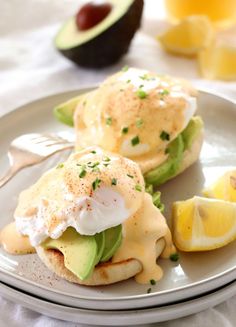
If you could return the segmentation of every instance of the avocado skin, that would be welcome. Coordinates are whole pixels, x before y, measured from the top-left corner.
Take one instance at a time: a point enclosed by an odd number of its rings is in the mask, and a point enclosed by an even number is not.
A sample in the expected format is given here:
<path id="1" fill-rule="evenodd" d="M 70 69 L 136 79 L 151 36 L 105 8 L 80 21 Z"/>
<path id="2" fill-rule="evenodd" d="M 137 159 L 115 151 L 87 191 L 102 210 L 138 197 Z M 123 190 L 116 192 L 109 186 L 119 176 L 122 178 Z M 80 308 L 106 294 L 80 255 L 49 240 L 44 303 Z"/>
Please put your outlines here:
<path id="1" fill-rule="evenodd" d="M 63 55 L 80 66 L 91 68 L 102 68 L 113 64 L 119 60 L 121 56 L 127 53 L 130 43 L 136 31 L 140 26 L 143 8 L 143 0 L 134 0 L 133 4 L 130 7 L 124 16 L 122 17 L 105 31 L 91 40 L 85 43 L 73 48 L 64 50 L 58 49 L 61 53 Z"/>

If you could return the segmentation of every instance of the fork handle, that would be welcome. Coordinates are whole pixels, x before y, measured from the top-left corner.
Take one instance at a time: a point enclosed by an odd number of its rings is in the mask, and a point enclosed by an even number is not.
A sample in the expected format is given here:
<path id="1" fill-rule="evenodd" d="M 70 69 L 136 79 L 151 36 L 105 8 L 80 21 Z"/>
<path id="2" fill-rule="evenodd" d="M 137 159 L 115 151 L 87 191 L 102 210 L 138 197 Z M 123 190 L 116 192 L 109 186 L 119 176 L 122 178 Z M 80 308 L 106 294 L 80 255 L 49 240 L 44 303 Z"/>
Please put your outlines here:
<path id="1" fill-rule="evenodd" d="M 22 167 L 16 166 L 11 166 L 10 168 L 3 177 L 0 178 L 0 188 L 6 184 L 21 168 Z"/>

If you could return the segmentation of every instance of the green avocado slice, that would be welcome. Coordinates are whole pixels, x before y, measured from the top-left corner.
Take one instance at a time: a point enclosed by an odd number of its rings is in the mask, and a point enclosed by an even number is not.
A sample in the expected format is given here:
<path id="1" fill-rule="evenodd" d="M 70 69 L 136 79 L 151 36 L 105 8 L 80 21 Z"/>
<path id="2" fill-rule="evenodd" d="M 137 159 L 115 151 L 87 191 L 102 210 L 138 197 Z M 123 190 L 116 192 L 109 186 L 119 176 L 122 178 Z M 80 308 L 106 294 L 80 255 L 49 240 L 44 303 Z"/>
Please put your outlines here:
<path id="1" fill-rule="evenodd" d="M 62 55 L 81 66 L 93 68 L 101 68 L 112 64 L 119 60 L 121 56 L 127 52 L 131 41 L 137 29 L 139 28 L 143 9 L 143 0 L 110 0 L 106 1 L 112 6 L 111 12 L 101 21 L 96 25 L 91 28 L 82 31 L 77 28 L 75 17 L 70 18 L 61 28 L 55 38 L 55 45 Z"/>
<path id="2" fill-rule="evenodd" d="M 102 256 L 100 260 L 102 262 L 108 261 L 113 255 L 120 245 L 122 240 L 122 225 L 119 225 L 105 230 L 105 245 Z"/>
<path id="3" fill-rule="evenodd" d="M 184 143 L 181 134 L 178 137 L 171 142 L 168 148 L 169 150 L 169 156 L 167 160 L 162 164 L 156 168 L 144 175 L 145 181 L 147 184 L 151 184 L 157 186 L 165 182 L 173 176 L 176 172 L 179 166 L 183 156 L 184 147 Z"/>
<path id="4" fill-rule="evenodd" d="M 200 116 L 194 116 L 192 118 L 187 126 L 181 134 L 183 139 L 184 145 L 184 151 L 190 148 L 191 147 L 194 140 L 199 132 L 203 127 L 203 122 Z"/>
<path id="5" fill-rule="evenodd" d="M 104 251 L 105 245 L 105 232 L 103 231 L 94 235 L 97 245 L 97 254 L 95 264 L 96 265 L 98 264 L 101 258 Z"/>
<path id="6" fill-rule="evenodd" d="M 54 108 L 54 116 L 61 122 L 73 128 L 74 124 L 73 118 L 74 112 L 78 103 L 84 94 L 73 98 L 59 105 Z"/>
<path id="7" fill-rule="evenodd" d="M 63 234 L 59 239 L 53 239 L 49 238 L 41 245 L 46 249 L 56 249 L 60 251 L 64 256 L 64 261 L 65 267 L 73 273 L 82 280 L 83 280 L 89 277 L 93 270 L 96 262 L 98 253 L 97 248 L 97 244 L 96 240 L 94 236 L 90 236 L 80 235 L 73 227 L 69 227 Z"/>

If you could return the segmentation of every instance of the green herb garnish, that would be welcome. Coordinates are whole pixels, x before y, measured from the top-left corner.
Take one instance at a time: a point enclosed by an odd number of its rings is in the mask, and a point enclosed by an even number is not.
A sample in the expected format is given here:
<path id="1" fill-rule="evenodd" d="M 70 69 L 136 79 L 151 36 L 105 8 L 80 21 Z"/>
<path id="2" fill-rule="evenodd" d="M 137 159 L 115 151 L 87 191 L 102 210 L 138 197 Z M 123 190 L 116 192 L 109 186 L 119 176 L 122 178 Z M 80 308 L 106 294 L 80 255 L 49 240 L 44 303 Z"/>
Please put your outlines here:
<path id="1" fill-rule="evenodd" d="M 135 186 L 135 190 L 139 191 L 140 193 L 142 190 L 142 188 L 140 184 L 136 184 Z"/>
<path id="2" fill-rule="evenodd" d="M 93 182 L 92 185 L 93 190 L 96 190 L 96 188 L 100 187 L 101 179 L 96 178 Z"/>
<path id="3" fill-rule="evenodd" d="M 63 163 L 59 163 L 56 168 L 59 169 L 63 168 L 64 166 L 64 164 Z"/>
<path id="4" fill-rule="evenodd" d="M 156 285 L 156 281 L 153 279 L 151 279 L 150 282 L 151 285 Z"/>
<path id="5" fill-rule="evenodd" d="M 87 173 L 85 169 L 83 167 L 82 170 L 80 172 L 79 177 L 81 178 L 85 177 L 86 173 Z"/>
<path id="6" fill-rule="evenodd" d="M 126 83 L 130 83 L 132 81 L 130 79 L 126 81 Z"/>
<path id="7" fill-rule="evenodd" d="M 165 95 L 169 95 L 170 92 L 166 89 L 162 90 L 158 93 L 163 96 Z"/>
<path id="8" fill-rule="evenodd" d="M 112 160 L 108 157 L 107 157 L 103 159 L 104 160 L 102 161 L 109 162 Z"/>
<path id="9" fill-rule="evenodd" d="M 169 154 L 170 150 L 171 149 L 167 148 L 165 150 L 165 154 Z"/>
<path id="10" fill-rule="evenodd" d="M 169 259 L 174 262 L 177 262 L 179 259 L 179 254 L 178 253 L 174 253 L 170 255 Z"/>
<path id="11" fill-rule="evenodd" d="M 128 127 L 124 127 L 122 130 L 122 134 L 127 134 L 129 130 L 129 128 Z"/>
<path id="12" fill-rule="evenodd" d="M 90 152 L 93 154 L 96 154 L 96 151 L 94 150 Z"/>
<path id="13" fill-rule="evenodd" d="M 133 179 L 135 177 L 133 175 L 127 174 L 128 177 Z"/>
<path id="14" fill-rule="evenodd" d="M 116 178 L 112 178 L 111 183 L 111 185 L 117 185 L 117 179 Z"/>
<path id="15" fill-rule="evenodd" d="M 149 78 L 148 74 L 144 74 L 144 75 L 138 77 L 143 80 L 148 80 Z"/>
<path id="16" fill-rule="evenodd" d="M 145 99 L 147 97 L 147 93 L 143 90 L 142 89 L 138 89 L 137 93 L 136 93 L 139 98 L 141 99 Z"/>
<path id="17" fill-rule="evenodd" d="M 111 117 L 107 117 L 109 118 L 106 118 L 106 125 L 111 126 L 112 122 L 112 118 Z"/>
<path id="18" fill-rule="evenodd" d="M 124 72 L 128 71 L 129 67 L 130 66 L 126 65 L 122 68 L 123 73 Z"/>
<path id="19" fill-rule="evenodd" d="M 163 130 L 160 135 L 160 137 L 162 140 L 166 140 L 169 141 L 170 140 L 170 136 L 168 132 L 167 134 L 167 132 Z"/>
<path id="20" fill-rule="evenodd" d="M 136 121 L 136 126 L 139 128 L 141 128 L 143 124 L 143 120 L 141 118 Z"/>
<path id="21" fill-rule="evenodd" d="M 135 137 L 131 139 L 131 142 L 132 146 L 135 146 L 139 144 L 140 142 L 139 136 L 135 136 Z"/>
<path id="22" fill-rule="evenodd" d="M 151 294 L 151 290 L 153 289 L 149 288 L 147 290 L 148 295 L 150 292 Z"/>

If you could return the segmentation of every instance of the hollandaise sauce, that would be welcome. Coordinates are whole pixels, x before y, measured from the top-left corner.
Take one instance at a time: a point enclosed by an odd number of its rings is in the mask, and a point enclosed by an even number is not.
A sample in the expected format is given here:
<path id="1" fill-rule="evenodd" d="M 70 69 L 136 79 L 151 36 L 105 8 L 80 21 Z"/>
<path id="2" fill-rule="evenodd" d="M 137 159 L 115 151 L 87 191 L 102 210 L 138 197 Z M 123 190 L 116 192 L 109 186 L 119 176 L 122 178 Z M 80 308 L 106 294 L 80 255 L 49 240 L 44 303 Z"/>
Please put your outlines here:
<path id="1" fill-rule="evenodd" d="M 143 206 L 138 212 L 123 223 L 123 240 L 121 245 L 113 257 L 113 262 L 118 262 L 130 258 L 134 258 L 138 260 L 142 263 L 143 269 L 140 273 L 135 276 L 135 280 L 139 283 L 146 284 L 151 280 L 160 280 L 163 274 L 162 269 L 156 264 L 157 254 L 157 242 L 162 238 L 165 240 L 163 250 L 164 256 L 167 257 L 172 253 L 176 251 L 172 243 L 170 232 L 166 223 L 165 219 L 159 211 L 158 213 L 152 202 L 152 198 L 149 194 L 145 193 Z"/>
<path id="2" fill-rule="evenodd" d="M 18 254 L 26 254 L 35 253 L 35 248 L 31 246 L 31 245 L 27 236 L 22 236 L 16 229 L 15 223 L 14 222 L 5 226 L 0 232 L 0 243 L 3 247 L 6 252 L 17 255 Z"/>

